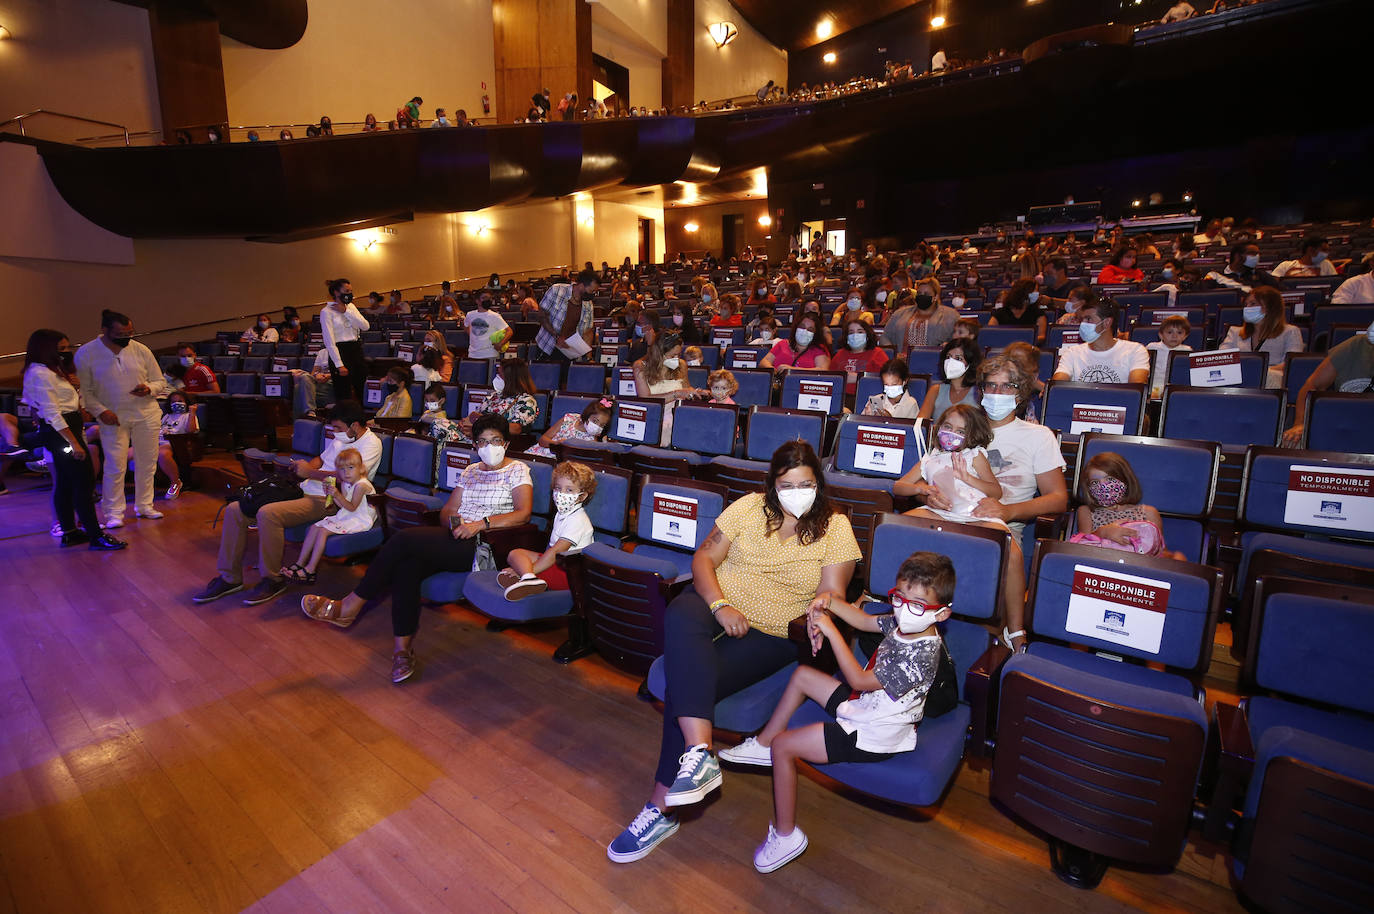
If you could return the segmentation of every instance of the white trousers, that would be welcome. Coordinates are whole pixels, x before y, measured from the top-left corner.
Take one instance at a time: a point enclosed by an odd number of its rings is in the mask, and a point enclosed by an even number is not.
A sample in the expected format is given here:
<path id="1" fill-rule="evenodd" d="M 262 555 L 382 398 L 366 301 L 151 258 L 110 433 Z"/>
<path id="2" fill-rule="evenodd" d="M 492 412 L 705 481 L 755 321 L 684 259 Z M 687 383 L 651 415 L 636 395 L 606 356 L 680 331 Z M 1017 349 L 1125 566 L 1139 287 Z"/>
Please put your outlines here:
<path id="1" fill-rule="evenodd" d="M 102 520 L 125 516 L 124 484 L 127 456 L 132 445 L 135 473 L 135 510 L 147 512 L 154 510 L 154 479 L 157 468 L 158 440 L 161 422 L 159 412 L 129 416 L 120 415 L 118 425 L 99 425 L 103 464 Z"/>

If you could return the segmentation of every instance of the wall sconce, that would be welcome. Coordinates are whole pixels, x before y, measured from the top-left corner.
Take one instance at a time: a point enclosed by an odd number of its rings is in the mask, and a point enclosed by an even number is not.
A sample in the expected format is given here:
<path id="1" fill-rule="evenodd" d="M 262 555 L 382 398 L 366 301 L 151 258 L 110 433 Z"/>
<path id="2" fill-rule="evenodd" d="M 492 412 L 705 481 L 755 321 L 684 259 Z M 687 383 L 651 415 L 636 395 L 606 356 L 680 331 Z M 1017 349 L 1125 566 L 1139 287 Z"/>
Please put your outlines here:
<path id="1" fill-rule="evenodd" d="M 13 37 L 11 32 L 7 28 L 0 24 L 0 41 L 11 39 Z"/>
<path id="2" fill-rule="evenodd" d="M 489 223 L 485 222 L 475 222 L 472 226 L 475 235 L 479 237 L 489 231 L 490 227 Z"/>
<path id="3" fill-rule="evenodd" d="M 738 34 L 738 29 L 734 23 L 726 21 L 722 21 L 711 24 L 707 29 L 708 33 L 718 49 L 722 48 L 733 40 Z"/>
<path id="4" fill-rule="evenodd" d="M 824 54 L 822 58 L 823 62 L 827 64 L 831 64 L 835 63 L 837 56 L 835 52 L 831 51 Z"/>
<path id="5" fill-rule="evenodd" d="M 685 232 L 693 234 L 699 230 L 698 224 L 694 222 L 687 222 L 683 227 Z"/>
<path id="6" fill-rule="evenodd" d="M 931 28 L 936 29 L 942 28 L 946 23 L 946 18 L 942 15 L 938 15 L 933 17 L 930 21 Z"/>
<path id="7" fill-rule="evenodd" d="M 772 223 L 772 217 L 766 213 L 758 217 L 757 221 L 760 226 L 766 228 L 770 227 Z"/>

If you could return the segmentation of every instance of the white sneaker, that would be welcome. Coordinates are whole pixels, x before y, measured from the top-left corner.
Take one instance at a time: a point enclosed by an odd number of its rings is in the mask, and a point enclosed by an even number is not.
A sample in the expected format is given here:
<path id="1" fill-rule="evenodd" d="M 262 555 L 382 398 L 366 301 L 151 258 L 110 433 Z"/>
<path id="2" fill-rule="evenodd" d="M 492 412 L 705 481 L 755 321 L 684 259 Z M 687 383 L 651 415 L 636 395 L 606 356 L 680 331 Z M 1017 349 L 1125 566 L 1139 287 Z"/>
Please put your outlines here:
<path id="1" fill-rule="evenodd" d="M 101 525 L 102 529 L 109 530 L 123 527 L 125 523 L 124 517 L 121 515 L 119 516 L 112 516 L 106 519 Z"/>
<path id="2" fill-rule="evenodd" d="M 61 523 L 54 523 L 50 529 L 50 535 L 55 538 L 59 538 L 63 536 L 65 531 L 63 529 Z"/>
<path id="3" fill-rule="evenodd" d="M 181 492 L 184 484 L 179 480 L 171 485 L 167 490 L 164 497 L 168 501 L 176 499 Z"/>
<path id="4" fill-rule="evenodd" d="M 754 856 L 754 867 L 761 873 L 770 873 L 780 868 L 801 854 L 808 846 L 808 838 L 798 826 L 789 835 L 783 836 L 777 833 L 774 826 L 770 823 L 768 834 L 764 842 L 757 849 Z"/>
<path id="5" fill-rule="evenodd" d="M 717 755 L 721 760 L 737 764 L 765 767 L 772 767 L 771 748 L 761 745 L 755 737 L 749 737 L 736 746 L 721 750 Z"/>
<path id="6" fill-rule="evenodd" d="M 163 513 L 155 509 L 140 509 L 135 511 L 136 517 L 156 520 L 166 517 Z"/>

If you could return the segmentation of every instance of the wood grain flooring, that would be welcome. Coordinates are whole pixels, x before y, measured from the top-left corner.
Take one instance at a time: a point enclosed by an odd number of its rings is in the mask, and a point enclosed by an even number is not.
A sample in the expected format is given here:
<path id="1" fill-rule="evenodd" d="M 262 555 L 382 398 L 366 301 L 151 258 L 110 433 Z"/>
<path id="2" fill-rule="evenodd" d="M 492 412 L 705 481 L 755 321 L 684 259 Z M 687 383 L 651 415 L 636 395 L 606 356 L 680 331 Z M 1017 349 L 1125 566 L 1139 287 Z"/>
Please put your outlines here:
<path id="1" fill-rule="evenodd" d="M 123 554 L 61 550 L 46 532 L 45 494 L 19 481 L 0 513 L 0 911 L 36 912 L 819 911 L 1239 911 L 1218 851 L 1191 844 L 1179 869 L 1166 875 L 1113 869 L 1096 892 L 1075 891 L 1052 876 L 1043 842 L 999 812 L 987 800 L 987 773 L 965 767 L 939 809 L 921 812 L 862 802 L 813 777 L 801 780 L 799 819 L 812 841 L 802 858 L 768 877 L 755 873 L 750 858 L 770 819 L 769 777 L 729 770 L 718 796 L 686 814 L 682 830 L 637 865 L 612 865 L 603 850 L 646 798 L 658 745 L 659 713 L 635 698 L 636 681 L 593 657 L 563 668 L 549 658 L 563 634 L 556 625 L 486 633 L 482 616 L 456 605 L 426 610 L 417 644 L 422 673 L 403 687 L 389 684 L 389 613 L 376 606 L 346 633 L 305 619 L 297 608 L 299 591 L 251 609 L 232 597 L 197 608 L 188 597 L 214 574 L 216 499 L 192 492 L 166 507 L 165 521 L 130 520 Z M 348 591 L 361 569 L 330 564 L 316 589 L 335 595 Z"/>

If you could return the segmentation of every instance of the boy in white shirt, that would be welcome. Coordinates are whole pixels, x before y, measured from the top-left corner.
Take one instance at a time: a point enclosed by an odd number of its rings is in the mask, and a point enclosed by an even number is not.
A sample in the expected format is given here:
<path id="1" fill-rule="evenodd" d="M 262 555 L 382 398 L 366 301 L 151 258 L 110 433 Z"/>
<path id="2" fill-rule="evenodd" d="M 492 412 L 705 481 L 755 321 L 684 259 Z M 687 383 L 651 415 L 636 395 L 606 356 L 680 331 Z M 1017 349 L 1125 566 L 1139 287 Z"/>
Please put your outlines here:
<path id="1" fill-rule="evenodd" d="M 915 748 L 926 699 L 938 669 L 944 642 L 934 624 L 949 619 L 956 578 L 950 558 L 931 552 L 915 552 L 902 563 L 890 596 L 892 613 L 874 616 L 834 595 L 818 597 L 808 611 L 808 630 L 815 653 L 824 639 L 830 642 L 845 681 L 838 683 L 828 674 L 809 666 L 798 666 L 764 730 L 719 755 L 722 761 L 768 767 L 773 769 L 774 821 L 753 859 L 756 870 L 768 874 L 803 853 L 809 840 L 795 822 L 797 759 L 815 763 L 880 761 Z M 866 669 L 858 661 L 828 613 L 833 612 L 860 631 L 882 632 L 884 636 Z M 836 719 L 787 730 L 788 722 L 808 697 L 820 704 Z"/>
<path id="2" fill-rule="evenodd" d="M 1178 351 L 1191 352 L 1193 348 L 1184 342 L 1192 330 L 1187 318 L 1181 315 L 1170 315 L 1162 321 L 1159 328 L 1160 339 L 1149 343 L 1146 348 L 1156 352 L 1150 394 L 1152 399 L 1161 399 L 1163 387 L 1167 384 L 1169 365 L 1171 358 L 1170 353 Z"/>
<path id="3" fill-rule="evenodd" d="M 1129 340 L 1116 339 L 1120 310 L 1116 302 L 1110 299 L 1102 299 L 1085 304 L 1079 309 L 1079 333 L 1082 343 L 1062 348 L 1059 363 L 1052 379 L 1089 383 L 1144 384 L 1149 381 L 1149 357 L 1144 346 Z"/>
<path id="4" fill-rule="evenodd" d="M 552 496 L 556 511 L 550 533 L 549 546 L 542 554 L 523 549 L 511 550 L 507 557 L 509 567 L 498 574 L 498 582 L 503 586 L 506 599 L 514 601 L 548 590 L 570 590 L 565 573 L 555 564 L 558 554 L 578 554 L 593 541 L 594 527 L 584 507 L 594 494 L 597 486 L 596 476 L 590 467 L 580 462 L 563 461 L 555 465 L 552 476 Z"/>

